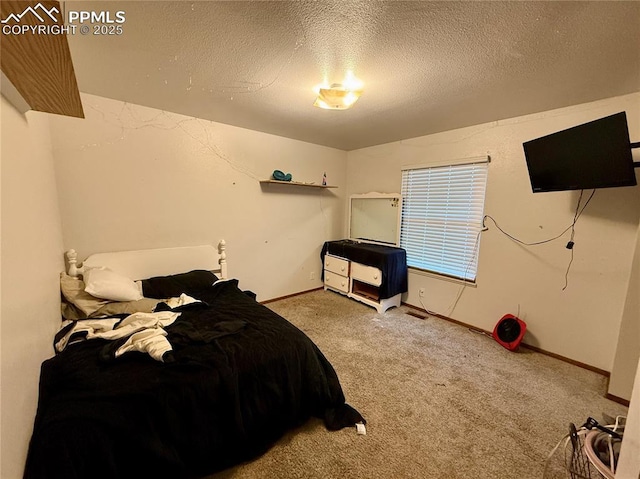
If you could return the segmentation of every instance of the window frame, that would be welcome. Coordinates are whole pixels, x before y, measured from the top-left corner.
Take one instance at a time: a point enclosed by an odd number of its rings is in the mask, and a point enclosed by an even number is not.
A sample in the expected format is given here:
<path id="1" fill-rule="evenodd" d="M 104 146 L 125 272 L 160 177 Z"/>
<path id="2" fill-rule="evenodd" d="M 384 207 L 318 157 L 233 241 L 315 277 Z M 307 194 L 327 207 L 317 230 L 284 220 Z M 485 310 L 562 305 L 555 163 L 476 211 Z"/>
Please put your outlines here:
<path id="1" fill-rule="evenodd" d="M 406 250 L 408 267 L 416 273 L 471 285 L 477 285 L 480 238 L 487 189 L 489 156 L 476 157 L 422 164 L 406 165 L 401 168 L 401 192 L 403 199 L 401 217 L 400 246 Z M 415 245 L 419 243 L 419 235 L 425 237 L 429 227 L 428 223 L 437 224 L 442 231 L 421 244 L 422 252 L 417 251 L 408 244 L 407 235 L 418 235 L 418 239 L 411 240 Z M 459 214 L 466 207 L 461 203 L 466 199 L 451 188 L 450 181 L 455 179 L 456 172 L 461 177 L 457 180 L 469 180 L 461 185 L 457 184 L 457 189 L 472 195 L 469 199 L 466 218 Z M 416 196 L 416 188 L 421 190 L 422 196 L 428 195 L 430 187 L 417 185 L 415 181 L 433 183 L 436 190 L 432 198 L 426 198 L 424 203 L 418 206 L 410 196 Z M 425 216 L 421 218 L 417 212 L 413 213 L 415 225 L 407 233 L 408 209 L 422 209 Z M 464 236 L 463 240 L 454 240 L 460 242 L 459 247 L 446 245 L 446 234 L 451 232 Z M 457 262 L 456 267 L 442 268 L 447 259 L 459 254 L 462 249 L 463 262 Z M 425 245 L 437 246 L 437 242 L 443 243 L 437 255 L 425 256 Z M 458 210 L 452 213 L 450 208 L 428 204 L 437 202 L 438 198 L 450 205 L 452 200 Z M 424 175 L 414 178 L 414 185 L 409 185 L 411 181 L 408 177 L 410 170 L 422 170 Z M 412 264 L 411 255 L 420 254 L 420 259 Z M 431 259 L 436 256 L 441 256 L 440 261 Z M 407 191 L 411 187 L 413 192 Z"/>

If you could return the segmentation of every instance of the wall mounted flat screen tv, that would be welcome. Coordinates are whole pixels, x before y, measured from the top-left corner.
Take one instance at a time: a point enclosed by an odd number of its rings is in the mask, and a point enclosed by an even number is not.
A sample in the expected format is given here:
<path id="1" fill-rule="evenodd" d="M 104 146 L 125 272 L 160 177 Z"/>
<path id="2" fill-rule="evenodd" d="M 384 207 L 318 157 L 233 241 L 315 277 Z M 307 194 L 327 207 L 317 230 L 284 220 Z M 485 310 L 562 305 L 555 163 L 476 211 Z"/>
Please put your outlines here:
<path id="1" fill-rule="evenodd" d="M 626 113 L 622 112 L 523 143 L 526 161 L 533 192 L 541 192 L 631 186 L 637 185 L 634 168 L 627 122 Z"/>

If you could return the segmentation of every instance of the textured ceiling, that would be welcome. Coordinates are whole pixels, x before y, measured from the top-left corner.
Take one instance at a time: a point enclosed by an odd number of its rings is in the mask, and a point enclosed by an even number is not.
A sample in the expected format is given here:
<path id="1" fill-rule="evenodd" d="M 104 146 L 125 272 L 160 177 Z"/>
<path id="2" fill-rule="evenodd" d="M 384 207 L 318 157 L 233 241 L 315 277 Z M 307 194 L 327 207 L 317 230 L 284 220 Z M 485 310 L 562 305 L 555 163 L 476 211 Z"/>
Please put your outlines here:
<path id="1" fill-rule="evenodd" d="M 202 1 L 66 2 L 65 8 L 127 12 L 121 36 L 69 35 L 69 40 L 80 91 L 328 146 L 349 150 L 640 91 L 640 2 L 536 2 L 322 1 L 314 2 L 282 1 Z M 364 82 L 365 93 L 350 111 L 328 111 L 313 107 L 313 87 L 323 81 L 340 82 L 348 69 Z"/>

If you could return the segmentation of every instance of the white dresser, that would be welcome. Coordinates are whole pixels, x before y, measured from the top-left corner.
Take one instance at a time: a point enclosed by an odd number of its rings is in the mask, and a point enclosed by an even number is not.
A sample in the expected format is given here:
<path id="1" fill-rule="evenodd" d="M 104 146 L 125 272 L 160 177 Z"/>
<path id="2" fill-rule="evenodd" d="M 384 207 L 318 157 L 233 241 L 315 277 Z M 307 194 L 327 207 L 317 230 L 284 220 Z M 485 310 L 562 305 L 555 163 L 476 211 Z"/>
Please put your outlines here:
<path id="1" fill-rule="evenodd" d="M 388 308 L 400 306 L 401 298 L 400 293 L 388 298 L 380 298 L 380 289 L 383 277 L 381 270 L 375 267 L 364 265 L 348 259 L 327 253 L 324 257 L 324 289 L 335 291 L 375 308 L 380 313 L 384 313 Z"/>

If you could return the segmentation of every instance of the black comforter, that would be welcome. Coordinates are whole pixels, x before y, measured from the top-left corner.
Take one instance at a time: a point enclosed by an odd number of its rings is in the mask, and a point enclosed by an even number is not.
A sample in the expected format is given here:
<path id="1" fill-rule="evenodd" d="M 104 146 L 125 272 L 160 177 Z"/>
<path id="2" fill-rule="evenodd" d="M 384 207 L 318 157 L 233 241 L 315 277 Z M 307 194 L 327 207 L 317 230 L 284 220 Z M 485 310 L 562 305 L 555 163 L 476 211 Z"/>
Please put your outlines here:
<path id="1" fill-rule="evenodd" d="M 347 405 L 335 370 L 313 342 L 299 329 L 240 290 L 236 281 L 227 281 L 189 293 L 205 303 L 183 311 L 177 321 L 166 328 L 173 351 L 164 364 L 136 351 L 113 360 L 103 353 L 110 347 L 108 340 L 94 339 L 70 345 L 61 353 L 42 364 L 39 403 L 24 478 L 175 478 L 198 477 L 220 470 L 263 453 L 286 431 L 303 423 L 311 416 L 323 418 L 328 429 L 337 429 L 363 420 L 359 413 Z"/>

